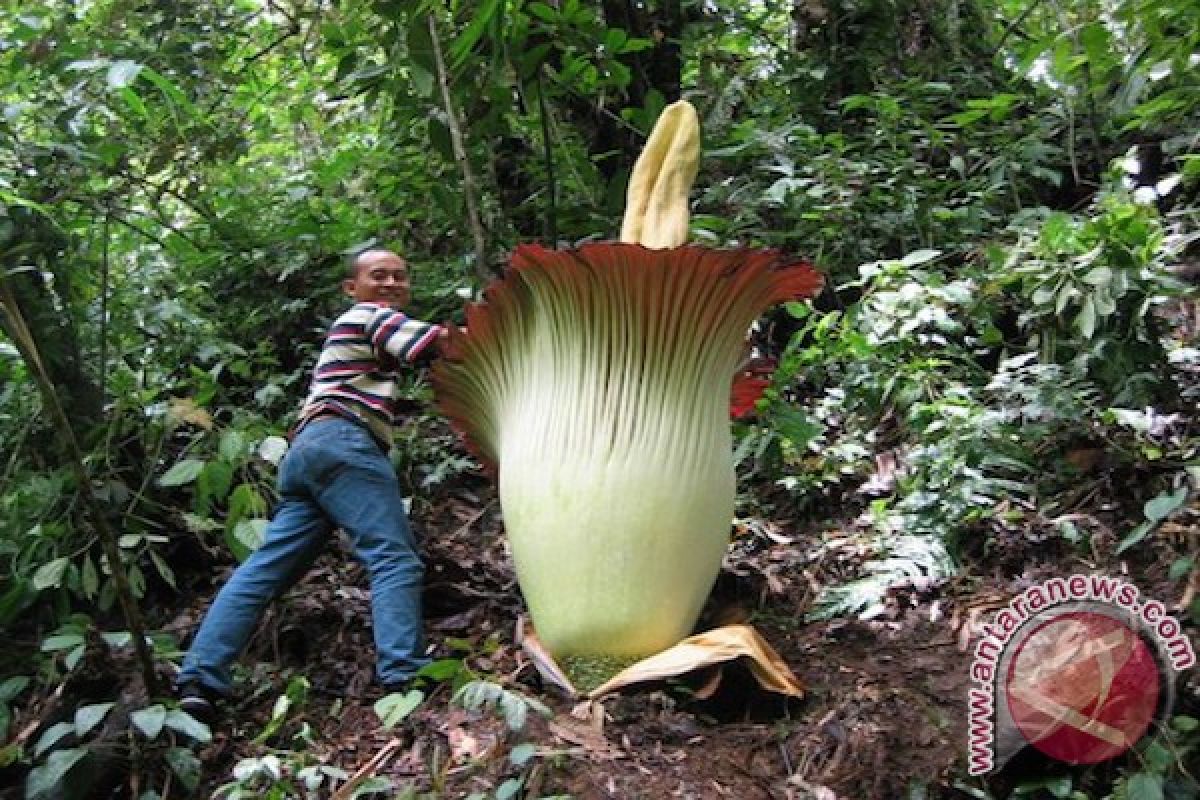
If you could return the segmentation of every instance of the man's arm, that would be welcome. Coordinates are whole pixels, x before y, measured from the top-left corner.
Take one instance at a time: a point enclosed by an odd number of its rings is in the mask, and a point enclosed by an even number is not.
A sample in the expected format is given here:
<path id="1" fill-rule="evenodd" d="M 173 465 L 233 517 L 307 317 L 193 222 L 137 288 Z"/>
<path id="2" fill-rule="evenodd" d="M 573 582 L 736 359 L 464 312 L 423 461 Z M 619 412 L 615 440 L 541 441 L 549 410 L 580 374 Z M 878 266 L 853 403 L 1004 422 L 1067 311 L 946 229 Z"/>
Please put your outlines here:
<path id="1" fill-rule="evenodd" d="M 437 343 L 442 340 L 446 332 L 442 326 L 413 319 L 401 312 L 381 307 L 368 325 L 366 331 L 368 338 L 377 354 L 387 354 L 402 362 L 409 363 L 415 362 L 419 356 L 436 354 Z"/>

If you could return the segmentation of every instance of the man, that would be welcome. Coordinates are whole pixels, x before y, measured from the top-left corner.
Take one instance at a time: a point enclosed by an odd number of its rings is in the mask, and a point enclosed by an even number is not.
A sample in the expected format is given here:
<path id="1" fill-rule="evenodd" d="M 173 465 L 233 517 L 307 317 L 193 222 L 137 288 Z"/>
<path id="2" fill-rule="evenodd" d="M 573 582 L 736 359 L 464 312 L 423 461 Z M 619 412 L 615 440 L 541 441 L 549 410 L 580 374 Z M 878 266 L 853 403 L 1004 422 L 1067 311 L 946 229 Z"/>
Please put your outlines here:
<path id="1" fill-rule="evenodd" d="M 326 339 L 288 452 L 279 466 L 278 484 L 281 501 L 267 529 L 262 546 L 239 567 L 214 600 L 186 656 L 178 680 L 183 708 L 197 718 L 209 720 L 214 716 L 213 701 L 230 690 L 230 667 L 250 638 L 266 605 L 300 578 L 325 545 L 335 527 L 343 529 L 369 573 L 378 680 L 388 692 L 400 689 L 426 661 L 422 640 L 420 598 L 423 568 L 407 519 L 397 478 L 386 454 L 391 440 L 399 366 L 435 351 L 445 332 L 441 327 L 411 319 L 400 311 L 411 299 L 406 261 L 389 250 L 373 249 L 352 256 L 342 290 L 356 303 L 335 321 Z"/>

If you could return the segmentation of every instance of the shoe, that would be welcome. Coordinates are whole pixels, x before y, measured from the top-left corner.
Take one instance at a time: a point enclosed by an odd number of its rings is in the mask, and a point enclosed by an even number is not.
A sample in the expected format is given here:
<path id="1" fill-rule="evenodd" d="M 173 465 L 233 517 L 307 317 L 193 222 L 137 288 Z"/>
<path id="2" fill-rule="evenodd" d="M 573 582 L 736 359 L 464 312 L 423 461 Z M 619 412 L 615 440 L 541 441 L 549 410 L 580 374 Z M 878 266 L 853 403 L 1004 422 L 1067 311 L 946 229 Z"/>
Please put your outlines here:
<path id="1" fill-rule="evenodd" d="M 195 719 L 211 727 L 217 716 L 215 702 L 218 696 L 215 692 L 198 683 L 193 682 L 183 685 L 180 691 L 180 708 Z"/>
<path id="2" fill-rule="evenodd" d="M 421 680 L 416 677 L 411 677 L 394 681 L 385 682 L 380 684 L 383 691 L 384 695 L 395 694 L 405 694 L 414 689 L 420 688 Z"/>

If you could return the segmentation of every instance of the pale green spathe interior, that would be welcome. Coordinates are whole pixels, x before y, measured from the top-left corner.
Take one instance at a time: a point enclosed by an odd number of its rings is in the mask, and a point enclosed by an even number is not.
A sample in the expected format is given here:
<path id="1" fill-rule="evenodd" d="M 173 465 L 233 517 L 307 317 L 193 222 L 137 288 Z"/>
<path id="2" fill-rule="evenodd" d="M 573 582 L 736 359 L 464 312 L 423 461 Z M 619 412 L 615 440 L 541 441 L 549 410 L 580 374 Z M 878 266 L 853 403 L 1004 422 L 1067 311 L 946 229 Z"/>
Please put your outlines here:
<path id="1" fill-rule="evenodd" d="M 660 652 L 690 634 L 726 552 L 734 509 L 735 489 L 729 416 L 730 386 L 747 328 L 761 310 L 779 300 L 789 279 L 810 288 L 820 282 L 808 267 L 778 268 L 777 255 L 754 250 L 741 253 L 690 247 L 652 251 L 637 245 L 598 244 L 563 253 L 525 246 L 513 257 L 514 268 L 468 316 L 469 335 L 434 373 L 443 408 L 498 470 L 501 505 L 520 583 L 539 638 L 558 658 L 593 655 L 640 657 Z"/>

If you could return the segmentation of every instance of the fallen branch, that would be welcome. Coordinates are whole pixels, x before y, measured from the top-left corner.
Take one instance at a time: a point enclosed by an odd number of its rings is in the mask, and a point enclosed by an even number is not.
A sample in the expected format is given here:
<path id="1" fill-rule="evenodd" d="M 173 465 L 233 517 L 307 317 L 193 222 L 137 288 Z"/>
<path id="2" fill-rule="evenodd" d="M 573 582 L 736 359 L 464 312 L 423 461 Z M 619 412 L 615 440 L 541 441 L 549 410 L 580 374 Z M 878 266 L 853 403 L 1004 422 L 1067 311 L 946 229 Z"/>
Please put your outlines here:
<path id="1" fill-rule="evenodd" d="M 356 788 L 363 782 L 374 775 L 386 762 L 393 758 L 403 745 L 403 741 L 398 738 L 393 738 L 365 764 L 353 774 L 345 784 L 332 796 L 331 800 L 349 800 L 353 795 Z"/>

